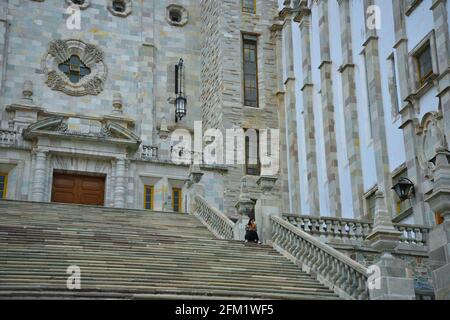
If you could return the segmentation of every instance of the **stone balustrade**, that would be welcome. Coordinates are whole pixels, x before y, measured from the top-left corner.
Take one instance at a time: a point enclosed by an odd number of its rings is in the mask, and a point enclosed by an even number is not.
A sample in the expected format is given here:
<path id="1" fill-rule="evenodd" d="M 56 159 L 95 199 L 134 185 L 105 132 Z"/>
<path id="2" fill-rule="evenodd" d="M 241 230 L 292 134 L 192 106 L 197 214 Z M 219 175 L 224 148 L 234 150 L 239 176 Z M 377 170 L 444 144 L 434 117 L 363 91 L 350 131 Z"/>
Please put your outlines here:
<path id="1" fill-rule="evenodd" d="M 154 146 L 144 145 L 142 147 L 142 151 L 141 155 L 142 159 L 147 160 L 154 160 L 158 159 L 158 147 Z"/>
<path id="2" fill-rule="evenodd" d="M 195 199 L 195 213 L 203 223 L 207 226 L 210 231 L 214 233 L 216 237 L 223 239 L 232 240 L 234 239 L 234 230 L 235 224 L 225 215 L 214 207 L 210 206 L 204 198 L 196 194 Z"/>
<path id="3" fill-rule="evenodd" d="M 364 241 L 371 231 L 373 227 L 373 223 L 369 221 L 331 217 L 321 217 L 301 215 L 284 214 L 283 219 L 307 233 L 317 237 L 322 237 L 331 240 L 349 240 Z M 421 246 L 425 246 L 431 229 L 430 227 L 416 225 L 398 224 L 394 224 L 395 228 L 403 233 L 401 240 L 402 243 L 411 244 L 415 244 Z"/>
<path id="4" fill-rule="evenodd" d="M 0 132 L 0 145 L 12 145 L 16 144 L 17 134 L 17 132 L 15 131 L 1 129 Z"/>
<path id="5" fill-rule="evenodd" d="M 344 298 L 365 300 L 369 297 L 367 288 L 368 272 L 366 268 L 342 253 L 323 243 L 317 238 L 277 216 L 271 216 L 272 228 L 272 245 L 278 250 L 284 253 L 297 263 L 301 264 L 303 269 L 311 271 L 316 274 L 318 279 L 326 285 L 333 289 Z"/>

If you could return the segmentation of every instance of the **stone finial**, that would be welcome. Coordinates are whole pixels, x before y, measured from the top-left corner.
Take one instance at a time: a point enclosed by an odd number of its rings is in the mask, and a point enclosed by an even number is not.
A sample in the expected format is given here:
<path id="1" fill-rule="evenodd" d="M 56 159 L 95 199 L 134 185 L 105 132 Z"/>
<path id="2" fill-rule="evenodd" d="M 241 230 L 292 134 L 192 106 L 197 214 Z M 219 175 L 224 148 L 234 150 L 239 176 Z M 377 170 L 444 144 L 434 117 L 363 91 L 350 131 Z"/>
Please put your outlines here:
<path id="1" fill-rule="evenodd" d="M 247 178 L 244 176 L 241 180 L 241 188 L 240 192 L 239 199 L 235 206 L 237 210 L 238 213 L 243 216 L 249 216 L 253 210 L 254 204 L 250 197 L 248 190 L 247 182 Z"/>
<path id="2" fill-rule="evenodd" d="M 22 91 L 23 99 L 31 101 L 34 99 L 32 99 L 33 93 L 33 82 L 30 80 L 25 80 L 23 84 L 23 89 Z"/>
<path id="3" fill-rule="evenodd" d="M 167 121 L 165 117 L 162 117 L 161 120 L 159 134 L 160 138 L 164 140 L 168 138 L 169 134 L 168 126 L 167 125 Z"/>
<path id="4" fill-rule="evenodd" d="M 386 207 L 383 191 L 377 190 L 375 197 L 375 211 L 374 226 L 371 233 L 369 234 L 367 238 L 371 243 L 372 247 L 383 252 L 392 252 L 397 246 L 399 242 L 401 236 L 401 232 L 396 230 L 392 222 L 392 219 Z"/>
<path id="5" fill-rule="evenodd" d="M 199 166 L 198 162 L 194 161 L 191 165 L 189 171 L 189 179 L 194 183 L 199 183 L 203 175 L 203 173 L 200 168 L 200 164 Z"/>
<path id="6" fill-rule="evenodd" d="M 123 104 L 122 95 L 119 93 L 114 93 L 113 98 L 113 113 L 116 114 L 123 114 Z"/>

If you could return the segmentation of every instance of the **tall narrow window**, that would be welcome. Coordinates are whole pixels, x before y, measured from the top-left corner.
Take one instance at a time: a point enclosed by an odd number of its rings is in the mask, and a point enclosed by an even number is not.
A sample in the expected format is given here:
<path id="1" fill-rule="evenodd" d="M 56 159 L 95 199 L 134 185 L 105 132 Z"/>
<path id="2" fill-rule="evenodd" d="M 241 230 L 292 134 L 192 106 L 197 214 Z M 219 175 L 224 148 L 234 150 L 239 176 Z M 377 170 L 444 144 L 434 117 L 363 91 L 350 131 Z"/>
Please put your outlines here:
<path id="1" fill-rule="evenodd" d="M 258 85 L 257 46 L 257 37 L 254 35 L 243 34 L 243 51 L 244 85 L 244 105 L 257 108 L 258 106 Z"/>
<path id="2" fill-rule="evenodd" d="M 242 11 L 248 13 L 255 14 L 256 12 L 256 0 L 242 0 Z"/>
<path id="3" fill-rule="evenodd" d="M 422 85 L 433 75 L 433 71 L 432 60 L 430 42 L 428 41 L 426 45 L 416 54 L 416 60 L 418 68 L 419 77 L 419 81 L 420 85 Z"/>
<path id="4" fill-rule="evenodd" d="M 172 191 L 172 203 L 173 211 L 176 212 L 180 212 L 182 208 L 182 192 L 180 188 L 173 188 Z"/>
<path id="5" fill-rule="evenodd" d="M 4 199 L 6 198 L 6 194 L 7 190 L 6 191 L 7 185 L 7 174 L 1 173 L 0 174 L 0 199 Z"/>
<path id="6" fill-rule="evenodd" d="M 154 206 L 154 188 L 155 187 L 146 185 L 144 188 L 144 208 L 148 210 L 153 210 Z"/>
<path id="7" fill-rule="evenodd" d="M 246 129 L 245 132 L 245 158 L 246 174 L 249 175 L 256 175 L 256 176 L 260 175 L 261 168 L 260 168 L 259 145 L 259 131 L 254 129 Z"/>

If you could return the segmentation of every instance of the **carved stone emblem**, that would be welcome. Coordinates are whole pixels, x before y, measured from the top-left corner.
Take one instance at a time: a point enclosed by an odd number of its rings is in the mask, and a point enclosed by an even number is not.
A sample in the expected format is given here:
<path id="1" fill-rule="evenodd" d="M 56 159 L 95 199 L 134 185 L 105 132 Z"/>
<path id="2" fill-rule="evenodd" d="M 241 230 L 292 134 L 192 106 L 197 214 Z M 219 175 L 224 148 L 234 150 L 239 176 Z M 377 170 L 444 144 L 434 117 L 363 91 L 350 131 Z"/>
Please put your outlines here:
<path id="1" fill-rule="evenodd" d="M 47 54 L 43 61 L 43 69 L 47 77 L 46 84 L 53 90 L 61 91 L 72 96 L 97 95 L 103 91 L 104 85 L 107 75 L 107 68 L 104 62 L 104 53 L 98 46 L 91 44 L 87 44 L 79 40 L 71 39 L 67 40 L 57 40 L 50 42 Z M 75 80 L 70 78 L 72 67 L 69 62 L 74 56 L 79 68 L 81 72 Z M 67 64 L 66 69 L 70 69 L 67 73 L 60 65 Z"/>
<path id="2" fill-rule="evenodd" d="M 434 112 L 430 112 L 425 115 L 422 120 L 421 125 L 420 139 L 418 157 L 419 163 L 424 173 L 425 179 L 433 179 L 434 165 L 432 161 L 436 155 L 436 150 L 443 147 L 443 148 L 447 149 L 447 145 L 446 141 L 445 136 L 441 127 L 440 117 L 439 113 Z"/>

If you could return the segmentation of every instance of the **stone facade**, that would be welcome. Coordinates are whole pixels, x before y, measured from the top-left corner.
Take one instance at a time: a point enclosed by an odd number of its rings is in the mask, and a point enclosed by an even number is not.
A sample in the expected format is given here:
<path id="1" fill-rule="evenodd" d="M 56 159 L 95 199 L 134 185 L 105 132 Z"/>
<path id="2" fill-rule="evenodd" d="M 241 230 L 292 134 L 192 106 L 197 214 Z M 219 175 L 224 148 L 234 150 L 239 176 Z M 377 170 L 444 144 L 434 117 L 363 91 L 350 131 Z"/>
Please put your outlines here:
<path id="1" fill-rule="evenodd" d="M 91 0 L 76 6 L 70 1 L 46 0 L 42 1 L 10 0 L 0 2 L 0 172 L 9 174 L 6 199 L 52 201 L 53 172 L 105 176 L 105 206 L 144 209 L 144 186 L 154 186 L 154 210 L 172 210 L 171 188 L 182 189 L 182 211 L 188 211 L 190 199 L 185 182 L 188 178 L 189 163 L 175 163 L 172 157 L 177 143 L 171 142 L 171 133 L 178 128 L 194 133 L 194 121 L 203 121 L 203 129 L 214 128 L 222 130 L 235 127 L 262 129 L 279 127 L 277 85 L 279 74 L 276 33 L 271 28 L 278 9 L 276 1 L 257 1 L 256 14 L 242 13 L 240 1 L 125 1 L 124 11 L 115 11 L 111 1 Z M 246 174 L 243 164 L 232 165 L 201 165 L 205 189 L 204 196 L 209 203 L 230 216 L 234 215 L 239 192 L 239 180 Z M 242 52 L 241 33 L 258 34 L 259 109 L 244 107 L 242 95 Z M 184 62 L 184 92 L 188 101 L 187 114 L 181 121 L 175 121 L 175 66 L 181 58 Z M 60 66 L 74 55 L 78 56 L 89 72 L 77 82 L 71 82 Z M 258 200 L 260 193 L 255 177 L 249 177 L 251 198 Z M 284 190 L 284 200 L 288 199 L 287 185 L 280 180 L 277 189 Z M 73 25 L 79 17 L 79 28 Z"/>

